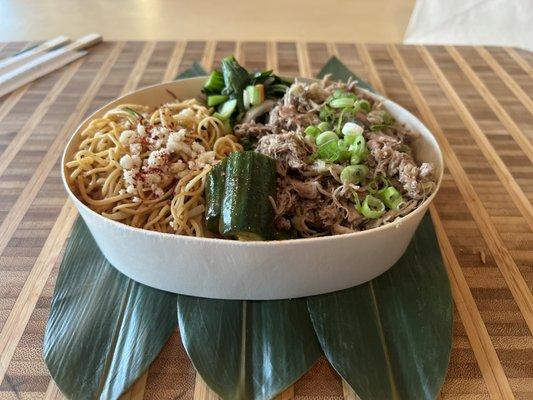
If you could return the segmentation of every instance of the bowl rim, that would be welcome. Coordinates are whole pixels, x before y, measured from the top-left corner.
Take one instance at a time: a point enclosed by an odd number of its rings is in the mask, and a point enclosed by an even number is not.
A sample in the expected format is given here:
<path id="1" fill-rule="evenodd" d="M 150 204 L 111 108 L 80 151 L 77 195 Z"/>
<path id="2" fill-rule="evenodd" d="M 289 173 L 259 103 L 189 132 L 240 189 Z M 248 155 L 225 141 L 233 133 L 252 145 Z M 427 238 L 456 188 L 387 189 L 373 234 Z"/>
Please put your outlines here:
<path id="1" fill-rule="evenodd" d="M 412 212 L 390 223 L 371 229 L 338 235 L 263 241 L 238 241 L 225 239 L 182 235 L 153 231 L 131 226 L 105 217 L 93 210 L 80 200 L 73 192 L 68 183 L 65 172 L 65 160 L 69 147 L 84 126 L 110 105 L 136 93 L 153 89 L 173 83 L 206 80 L 208 75 L 182 79 L 178 81 L 168 81 L 148 86 L 129 92 L 106 103 L 97 109 L 82 121 L 76 128 L 64 147 L 61 158 L 61 176 L 63 184 L 69 196 L 76 206 L 87 211 L 105 223 L 110 223 L 120 229 L 134 233 L 140 233 L 157 238 L 174 238 L 187 241 L 198 241 L 208 243 L 216 242 L 229 244 L 233 246 L 246 247 L 267 247 L 285 245 L 291 245 L 295 243 L 311 244 L 341 239 L 348 239 L 375 234 L 386 230 L 395 229 L 401 224 L 413 218 L 427 209 L 439 190 L 443 180 L 444 170 L 444 161 L 441 147 L 435 136 L 419 118 L 397 103 L 379 94 L 360 88 L 359 89 L 380 100 L 389 102 L 406 112 L 408 116 L 418 122 L 424 127 L 435 142 L 439 164 L 437 186 L 431 195 L 427 198 Z M 287 77 L 292 80 L 311 81 L 319 81 L 315 79 L 298 77 Z"/>

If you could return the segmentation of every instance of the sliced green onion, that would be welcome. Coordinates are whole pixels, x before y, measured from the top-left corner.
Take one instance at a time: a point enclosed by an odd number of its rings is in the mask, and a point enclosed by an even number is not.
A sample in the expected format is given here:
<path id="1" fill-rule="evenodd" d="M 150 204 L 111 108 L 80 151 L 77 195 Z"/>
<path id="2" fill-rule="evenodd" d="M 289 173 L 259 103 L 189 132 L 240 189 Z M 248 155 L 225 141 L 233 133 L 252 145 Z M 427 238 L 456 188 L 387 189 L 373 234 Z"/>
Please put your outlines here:
<path id="1" fill-rule="evenodd" d="M 332 108 L 327 105 L 324 105 L 320 110 L 319 116 L 320 120 L 325 121 L 333 121 L 335 117 L 335 112 Z"/>
<path id="2" fill-rule="evenodd" d="M 370 103 L 366 100 L 364 99 L 360 99 L 362 100 L 357 100 L 356 103 L 357 104 L 359 109 L 365 111 L 363 112 L 368 112 L 371 110 L 371 106 Z"/>
<path id="3" fill-rule="evenodd" d="M 342 171 L 340 175 L 341 182 L 344 184 L 350 183 L 354 184 L 358 184 L 362 182 L 370 170 L 364 165 L 351 165 L 346 167 Z"/>
<path id="4" fill-rule="evenodd" d="M 317 125 L 317 128 L 321 131 L 319 132 L 323 132 L 331 130 L 331 127 L 329 123 L 324 121 Z"/>
<path id="5" fill-rule="evenodd" d="M 333 92 L 332 97 L 333 99 L 342 98 L 351 98 L 355 100 L 357 99 L 356 95 L 350 92 L 344 91 L 340 89 L 337 89 Z"/>
<path id="6" fill-rule="evenodd" d="M 319 158 L 327 162 L 332 163 L 338 160 L 340 156 L 340 152 L 337 140 L 331 140 L 319 146 L 317 154 Z"/>
<path id="7" fill-rule="evenodd" d="M 214 113 L 213 116 L 223 121 L 224 121 L 230 118 L 232 114 L 235 110 L 237 105 L 237 101 L 238 100 L 234 99 L 233 100 L 229 100 L 224 103 L 219 107 L 218 112 Z"/>
<path id="8" fill-rule="evenodd" d="M 350 98 L 342 97 L 343 98 L 332 99 L 329 103 L 329 105 L 333 108 L 340 108 L 353 107 L 354 103 L 354 100 Z"/>
<path id="9" fill-rule="evenodd" d="M 322 131 L 316 126 L 308 126 L 304 131 L 305 134 L 307 135 L 311 135 L 315 137 L 319 135 Z"/>
<path id="10" fill-rule="evenodd" d="M 345 161 L 350 159 L 351 155 L 351 153 L 349 149 L 350 145 L 351 144 L 346 143 L 346 141 L 342 139 L 339 139 L 338 142 L 339 152 L 340 152 L 338 161 Z"/>
<path id="11" fill-rule="evenodd" d="M 212 107 L 220 104 L 225 102 L 228 98 L 228 96 L 222 95 L 209 95 L 207 99 L 207 105 L 210 107 Z"/>
<path id="12" fill-rule="evenodd" d="M 366 196 L 364 201 L 361 207 L 361 214 L 366 217 L 372 219 L 376 219 L 380 217 L 385 211 L 385 206 L 383 202 L 370 194 Z"/>
<path id="13" fill-rule="evenodd" d="M 327 131 L 320 133 L 316 138 L 316 144 L 319 146 L 334 140 L 336 142 L 338 138 L 337 134 L 335 132 L 331 131 Z"/>
<path id="14" fill-rule="evenodd" d="M 364 160 L 366 156 L 367 152 L 366 146 L 366 142 L 362 134 L 358 134 L 353 141 L 353 144 L 350 145 L 349 149 L 352 155 L 351 160 L 351 164 L 357 164 Z"/>
<path id="15" fill-rule="evenodd" d="M 246 87 L 246 90 L 248 94 L 249 100 L 252 106 L 256 106 L 260 104 L 264 101 L 265 96 L 264 95 L 264 87 L 261 83 L 256 85 L 252 86 L 251 85 Z"/>
<path id="16" fill-rule="evenodd" d="M 209 93 L 221 92 L 224 87 L 224 79 L 222 74 L 220 71 L 214 70 L 209 76 L 207 81 L 204 85 L 204 90 Z"/>
<path id="17" fill-rule="evenodd" d="M 346 122 L 342 128 L 342 134 L 345 136 L 353 136 L 357 135 L 362 134 L 364 130 L 361 126 L 356 123 L 352 122 Z"/>
<path id="18" fill-rule="evenodd" d="M 402 196 L 394 186 L 388 186 L 378 191 L 379 196 L 383 202 L 389 209 L 393 210 L 397 210 L 400 206 L 400 205 L 404 203 L 404 200 Z"/>
<path id="19" fill-rule="evenodd" d="M 391 185 L 389 184 L 388 180 L 384 177 L 385 176 L 379 175 L 371 181 L 368 185 L 368 191 L 372 194 L 376 194 L 381 190 Z"/>

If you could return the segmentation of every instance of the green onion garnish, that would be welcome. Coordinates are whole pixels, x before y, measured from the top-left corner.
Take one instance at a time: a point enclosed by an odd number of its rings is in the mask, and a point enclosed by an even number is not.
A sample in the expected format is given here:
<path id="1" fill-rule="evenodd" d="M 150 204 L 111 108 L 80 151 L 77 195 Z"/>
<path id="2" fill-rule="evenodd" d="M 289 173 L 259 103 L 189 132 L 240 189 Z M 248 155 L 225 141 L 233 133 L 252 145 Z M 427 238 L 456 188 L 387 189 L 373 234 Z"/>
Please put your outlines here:
<path id="1" fill-rule="evenodd" d="M 378 191 L 379 196 L 387 207 L 392 210 L 398 210 L 400 206 L 405 202 L 402 196 L 394 186 L 388 186 Z"/>
<path id="2" fill-rule="evenodd" d="M 214 113 L 213 116 L 223 121 L 228 120 L 236 108 L 237 104 L 237 99 L 232 99 L 234 100 L 229 100 L 224 103 L 219 107 L 218 112 Z"/>
<path id="3" fill-rule="evenodd" d="M 324 121 L 317 125 L 317 128 L 321 131 L 319 132 L 323 132 L 331 130 L 331 127 L 329 123 Z"/>
<path id="4" fill-rule="evenodd" d="M 209 95 L 207 99 L 207 104 L 210 108 L 211 107 L 224 103 L 228 98 L 228 96 L 222 95 Z"/>
<path id="5" fill-rule="evenodd" d="M 376 194 L 381 190 L 391 185 L 389 184 L 388 180 L 384 177 L 385 176 L 379 175 L 371 181 L 368 185 L 368 191 L 372 194 Z"/>
<path id="6" fill-rule="evenodd" d="M 320 133 L 316 138 L 316 143 L 319 147 L 320 146 L 334 140 L 337 141 L 338 137 L 336 133 L 332 131 L 327 131 Z"/>
<path id="7" fill-rule="evenodd" d="M 359 109 L 365 112 L 369 112 L 371 110 L 371 106 L 369 102 L 367 100 L 361 99 L 362 100 L 357 100 L 357 102 L 356 103 Z"/>
<path id="8" fill-rule="evenodd" d="M 365 159 L 367 153 L 366 142 L 362 134 L 357 134 L 353 140 L 353 144 L 350 145 L 349 149 L 351 153 L 351 164 L 358 164 Z"/>
<path id="9" fill-rule="evenodd" d="M 344 184 L 350 183 L 354 184 L 358 184 L 362 182 L 367 175 L 369 171 L 368 167 L 364 165 L 352 165 L 345 167 L 342 171 L 340 175 L 341 182 Z"/>
<path id="10" fill-rule="evenodd" d="M 210 75 L 207 81 L 204 85 L 204 91 L 207 93 L 220 93 L 224 87 L 224 78 L 221 72 L 216 70 L 214 70 Z"/>
<path id="11" fill-rule="evenodd" d="M 350 98 L 344 97 L 341 98 L 333 99 L 329 102 L 329 105 L 333 108 L 340 108 L 353 107 L 354 103 L 354 100 Z"/>
<path id="12" fill-rule="evenodd" d="M 361 214 L 366 217 L 372 219 L 376 219 L 380 217 L 385 211 L 385 206 L 383 202 L 370 194 L 366 196 L 364 201 L 360 209 Z"/>

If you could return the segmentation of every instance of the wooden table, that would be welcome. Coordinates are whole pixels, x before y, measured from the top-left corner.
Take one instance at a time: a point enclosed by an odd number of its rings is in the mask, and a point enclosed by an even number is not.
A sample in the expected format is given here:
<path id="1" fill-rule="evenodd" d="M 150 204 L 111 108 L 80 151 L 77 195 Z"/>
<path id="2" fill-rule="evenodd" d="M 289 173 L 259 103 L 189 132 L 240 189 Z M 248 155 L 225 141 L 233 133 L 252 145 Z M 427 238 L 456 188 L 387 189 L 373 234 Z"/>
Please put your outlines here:
<path id="1" fill-rule="evenodd" d="M 150 42 L 107 42 L 94 47 L 86 57 L 0 99 L 0 399 L 61 398 L 42 360 L 42 339 L 62 249 L 76 215 L 62 187 L 59 171 L 59 157 L 68 137 L 83 118 L 98 107 L 116 97 L 135 88 L 169 80 L 197 59 L 208 70 L 224 56 L 232 53 L 250 69 L 272 68 L 285 75 L 314 76 L 331 55 L 335 55 L 375 88 L 420 116 L 441 143 L 447 165 L 443 184 L 431 211 L 452 285 L 455 308 L 454 340 L 449 370 L 441 395 L 442 399 L 533 399 L 533 206 L 533 116 L 533 54 L 512 48 L 428 47 L 318 43 Z M 194 372 L 176 333 L 146 373 L 125 396 L 132 399 L 209 399 L 213 396 Z M 328 399 L 355 398 L 324 359 L 281 396 L 285 399 Z M 7 56 L 30 44 L 20 43 L 0 44 L 0 56 Z"/>

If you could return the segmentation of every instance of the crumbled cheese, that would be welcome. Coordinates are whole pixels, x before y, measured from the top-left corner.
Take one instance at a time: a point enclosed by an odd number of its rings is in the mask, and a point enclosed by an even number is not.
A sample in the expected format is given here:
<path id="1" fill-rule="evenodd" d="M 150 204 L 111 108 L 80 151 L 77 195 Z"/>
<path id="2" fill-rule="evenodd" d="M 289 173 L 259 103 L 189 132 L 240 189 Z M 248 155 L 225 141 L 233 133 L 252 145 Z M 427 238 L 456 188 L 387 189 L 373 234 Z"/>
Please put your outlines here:
<path id="1" fill-rule="evenodd" d="M 162 149 L 155 151 L 151 152 L 147 161 L 147 165 L 150 167 L 162 167 L 167 161 L 169 153 L 166 149 Z"/>
<path id="2" fill-rule="evenodd" d="M 137 136 L 135 132 L 132 130 L 125 130 L 120 134 L 119 141 L 120 143 L 124 145 L 128 145 L 132 143 L 136 140 Z"/>
<path id="3" fill-rule="evenodd" d="M 130 144 L 130 153 L 133 155 L 140 155 L 142 151 L 142 147 L 141 143 L 134 143 Z"/>
<path id="4" fill-rule="evenodd" d="M 124 155 L 120 160 L 120 166 L 124 169 L 129 169 L 133 168 L 133 161 L 131 156 L 129 155 Z"/>

